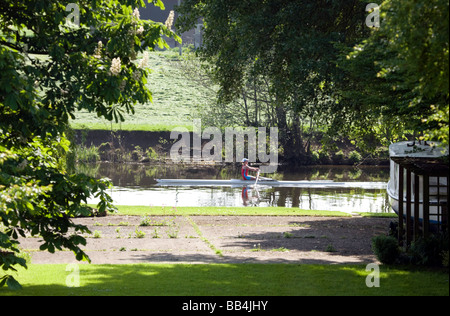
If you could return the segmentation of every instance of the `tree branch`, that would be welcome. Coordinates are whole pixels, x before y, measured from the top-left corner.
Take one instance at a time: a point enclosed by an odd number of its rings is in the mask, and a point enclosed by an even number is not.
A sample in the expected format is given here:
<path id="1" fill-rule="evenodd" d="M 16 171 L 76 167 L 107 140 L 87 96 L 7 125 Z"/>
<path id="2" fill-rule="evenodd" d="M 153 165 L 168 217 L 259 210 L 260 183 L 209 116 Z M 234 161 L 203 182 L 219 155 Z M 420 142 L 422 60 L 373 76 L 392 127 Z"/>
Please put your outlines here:
<path id="1" fill-rule="evenodd" d="M 2 45 L 18 51 L 21 51 L 21 47 L 19 47 L 11 43 L 4 41 L 0 40 L 0 44 Z"/>
<path id="2" fill-rule="evenodd" d="M 37 55 L 48 55 L 48 52 L 46 51 L 34 51 L 26 50 L 25 47 L 21 46 L 18 46 L 12 43 L 4 41 L 0 41 L 0 45 L 2 45 L 8 47 L 17 51 L 24 54 L 27 53 Z"/>

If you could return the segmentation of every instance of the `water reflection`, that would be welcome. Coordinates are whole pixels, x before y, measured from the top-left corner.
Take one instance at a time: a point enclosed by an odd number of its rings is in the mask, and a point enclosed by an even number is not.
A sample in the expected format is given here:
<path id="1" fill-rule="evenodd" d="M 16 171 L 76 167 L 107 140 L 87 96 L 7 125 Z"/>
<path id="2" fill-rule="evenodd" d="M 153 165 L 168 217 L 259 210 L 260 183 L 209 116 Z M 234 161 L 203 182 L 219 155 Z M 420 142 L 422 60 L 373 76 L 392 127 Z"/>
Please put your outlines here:
<path id="1" fill-rule="evenodd" d="M 97 178 L 107 177 L 112 180 L 114 187 L 110 193 L 116 205 L 183 206 L 279 206 L 315 210 L 326 210 L 350 212 L 390 212 L 385 189 L 368 190 L 360 189 L 312 188 L 290 188 L 259 186 L 255 190 L 254 186 L 240 187 L 157 187 L 155 178 L 204 179 L 224 179 L 239 178 L 239 168 L 232 166 L 199 166 L 195 168 L 191 166 L 175 165 L 109 164 L 102 164 L 78 166 L 78 171 L 86 173 Z M 347 182 L 351 181 L 366 182 L 387 182 L 389 175 L 389 167 L 362 167 L 358 168 L 346 166 L 319 166 L 317 167 L 306 167 L 293 172 L 279 172 L 275 177 L 281 180 L 331 180 Z"/>
<path id="2" fill-rule="evenodd" d="M 247 206 L 251 205 L 258 206 L 260 203 L 260 196 L 258 187 L 256 185 L 255 187 L 248 185 L 249 186 L 244 186 L 242 189 L 241 195 L 242 201 L 243 206 Z"/>

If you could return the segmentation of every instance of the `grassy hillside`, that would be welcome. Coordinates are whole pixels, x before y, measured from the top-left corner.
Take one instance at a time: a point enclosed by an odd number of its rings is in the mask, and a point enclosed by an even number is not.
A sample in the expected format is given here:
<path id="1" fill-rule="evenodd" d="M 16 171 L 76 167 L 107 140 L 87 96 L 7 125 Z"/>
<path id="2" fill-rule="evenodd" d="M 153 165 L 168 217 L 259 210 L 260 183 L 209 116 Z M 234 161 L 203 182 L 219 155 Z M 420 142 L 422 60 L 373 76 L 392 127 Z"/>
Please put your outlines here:
<path id="1" fill-rule="evenodd" d="M 184 75 L 179 67 L 179 61 L 180 57 L 177 50 L 160 52 L 150 52 L 149 67 L 152 71 L 149 77 L 147 86 L 153 94 L 153 103 L 137 104 L 135 108 L 137 113 L 133 114 L 125 114 L 125 122 L 121 123 L 112 123 L 104 119 L 97 118 L 95 114 L 84 111 L 76 113 L 76 119 L 71 122 L 72 127 L 78 129 L 93 129 L 120 130 L 166 131 L 178 126 L 192 128 L 192 120 L 197 106 L 211 102 L 212 95 L 203 88 L 194 84 Z"/>

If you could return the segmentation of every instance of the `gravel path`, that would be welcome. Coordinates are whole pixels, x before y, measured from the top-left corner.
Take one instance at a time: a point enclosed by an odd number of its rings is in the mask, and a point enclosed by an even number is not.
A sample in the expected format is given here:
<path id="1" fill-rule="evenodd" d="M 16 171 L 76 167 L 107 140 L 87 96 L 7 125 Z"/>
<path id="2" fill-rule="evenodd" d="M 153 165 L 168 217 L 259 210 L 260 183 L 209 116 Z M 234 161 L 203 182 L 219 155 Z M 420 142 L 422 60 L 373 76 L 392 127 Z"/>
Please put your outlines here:
<path id="1" fill-rule="evenodd" d="M 146 218 L 148 226 L 140 226 L 141 216 L 106 216 L 108 217 L 75 219 L 77 223 L 87 225 L 93 233 L 87 237 L 86 251 L 94 264 L 164 263 L 324 263 L 333 264 L 378 262 L 371 249 L 371 240 L 373 236 L 387 233 L 391 219 L 382 218 L 344 217 L 263 216 L 154 216 Z M 41 264 L 48 263 L 68 263 L 77 262 L 71 251 L 58 251 L 54 254 L 39 251 L 40 238 L 25 238 L 20 241 L 23 249 L 30 251 L 33 263 Z"/>

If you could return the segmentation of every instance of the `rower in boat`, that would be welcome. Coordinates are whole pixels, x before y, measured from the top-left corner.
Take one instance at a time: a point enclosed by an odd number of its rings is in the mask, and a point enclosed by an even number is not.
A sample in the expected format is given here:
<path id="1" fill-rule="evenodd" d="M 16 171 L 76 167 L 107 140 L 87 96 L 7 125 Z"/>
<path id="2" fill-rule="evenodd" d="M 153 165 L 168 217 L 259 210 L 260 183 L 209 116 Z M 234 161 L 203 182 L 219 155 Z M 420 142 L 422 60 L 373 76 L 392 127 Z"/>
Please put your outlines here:
<path id="1" fill-rule="evenodd" d="M 249 165 L 249 160 L 246 158 L 245 157 L 242 161 L 242 167 L 241 172 L 243 180 L 256 180 L 256 177 L 252 176 L 249 176 L 248 173 L 249 171 L 258 172 L 259 172 L 260 169 L 259 168 L 251 167 Z"/>

